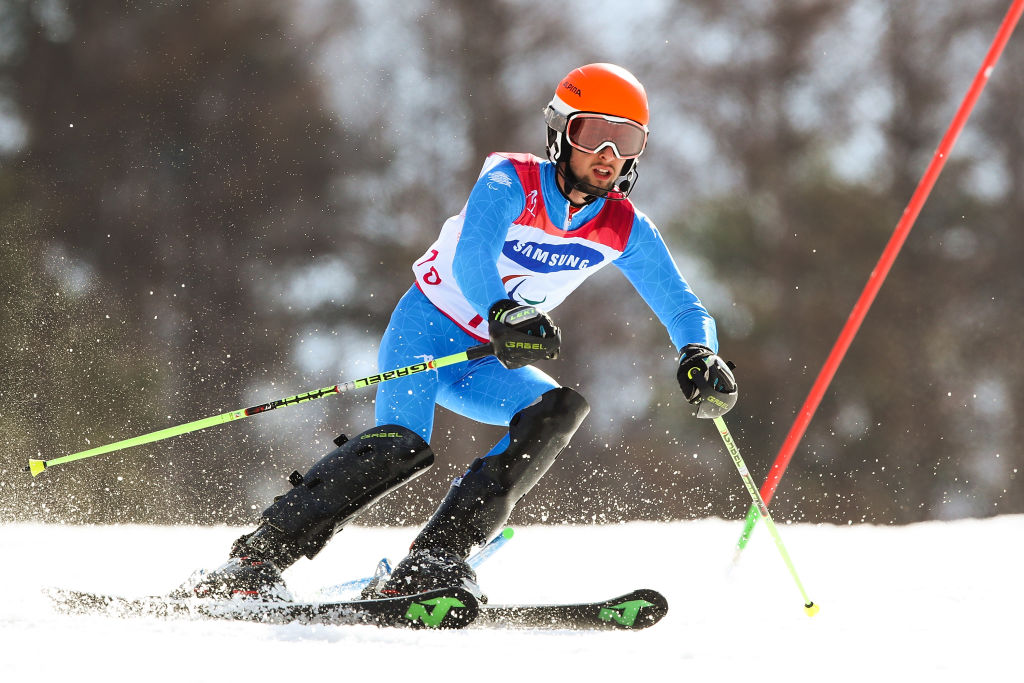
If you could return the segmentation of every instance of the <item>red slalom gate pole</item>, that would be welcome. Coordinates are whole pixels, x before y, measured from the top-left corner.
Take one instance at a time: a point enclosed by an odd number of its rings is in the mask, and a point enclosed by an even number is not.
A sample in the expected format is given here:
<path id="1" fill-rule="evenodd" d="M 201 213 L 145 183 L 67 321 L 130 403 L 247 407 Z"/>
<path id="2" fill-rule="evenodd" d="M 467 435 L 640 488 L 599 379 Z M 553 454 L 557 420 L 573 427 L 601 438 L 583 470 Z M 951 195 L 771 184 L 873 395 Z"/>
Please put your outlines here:
<path id="1" fill-rule="evenodd" d="M 851 344 L 945 164 L 951 151 L 1017 24 L 1024 10 L 1024 0 L 1014 0 L 997 32 L 977 74 L 919 183 L 867 283 L 847 320 L 783 443 L 760 492 L 766 504 L 770 501 L 796 449 L 839 366 Z M 760 516 L 757 506 L 752 505 L 747 515 L 745 526 L 737 545 L 734 562 L 745 547 Z"/>

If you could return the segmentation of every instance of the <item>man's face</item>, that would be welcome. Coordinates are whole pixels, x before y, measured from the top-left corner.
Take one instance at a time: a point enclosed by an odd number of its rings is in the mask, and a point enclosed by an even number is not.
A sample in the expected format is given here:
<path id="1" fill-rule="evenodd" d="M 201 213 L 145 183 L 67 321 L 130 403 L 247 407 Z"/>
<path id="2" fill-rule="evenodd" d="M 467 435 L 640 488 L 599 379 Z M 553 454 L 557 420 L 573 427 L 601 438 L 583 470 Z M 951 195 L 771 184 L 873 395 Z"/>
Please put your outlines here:
<path id="1" fill-rule="evenodd" d="M 611 190 L 616 179 L 620 176 L 625 160 L 618 158 L 607 146 L 596 153 L 587 153 L 575 148 L 570 156 L 570 168 L 573 174 L 580 180 L 603 190 Z"/>

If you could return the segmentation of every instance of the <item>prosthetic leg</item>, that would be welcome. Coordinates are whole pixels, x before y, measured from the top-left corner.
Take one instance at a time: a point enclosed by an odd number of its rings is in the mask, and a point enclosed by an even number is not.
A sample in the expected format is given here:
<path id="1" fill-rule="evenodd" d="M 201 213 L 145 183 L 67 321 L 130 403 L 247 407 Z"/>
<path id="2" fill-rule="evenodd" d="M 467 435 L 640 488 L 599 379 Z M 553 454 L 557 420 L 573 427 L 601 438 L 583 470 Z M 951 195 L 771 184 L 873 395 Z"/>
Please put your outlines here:
<path id="1" fill-rule="evenodd" d="M 506 523 L 515 505 L 548 470 L 589 412 L 589 405 L 576 391 L 562 387 L 545 392 L 538 401 L 519 412 L 511 420 L 505 449 L 474 461 L 467 472 L 454 482 L 444 500 L 412 544 L 409 555 L 396 566 L 390 577 L 378 591 L 385 595 L 404 595 L 440 587 L 463 585 L 480 596 L 475 574 L 465 561 L 473 546 L 485 543 Z"/>
<path id="2" fill-rule="evenodd" d="M 354 519 L 372 503 L 425 471 L 434 462 L 434 455 L 425 441 L 410 430 L 397 425 L 384 425 L 367 431 L 350 440 L 343 435 L 334 440 L 338 447 L 322 459 L 304 477 L 296 471 L 288 478 L 293 488 L 275 500 L 263 513 L 257 529 L 237 539 L 232 546 L 228 562 L 178 591 L 192 597 L 224 597 L 239 596 L 266 599 L 290 599 L 280 574 L 302 556 L 313 558 L 341 528 Z"/>

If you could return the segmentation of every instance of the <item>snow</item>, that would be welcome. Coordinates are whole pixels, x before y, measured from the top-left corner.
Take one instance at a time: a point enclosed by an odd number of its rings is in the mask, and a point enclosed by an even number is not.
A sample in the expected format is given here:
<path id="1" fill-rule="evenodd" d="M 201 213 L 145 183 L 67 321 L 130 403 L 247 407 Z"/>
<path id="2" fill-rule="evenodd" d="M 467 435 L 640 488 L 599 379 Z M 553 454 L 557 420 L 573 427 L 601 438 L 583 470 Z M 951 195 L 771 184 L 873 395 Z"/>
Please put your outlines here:
<path id="1" fill-rule="evenodd" d="M 482 630 L 435 632 L 361 627 L 335 627 L 60 615 L 52 610 L 40 589 L 59 586 L 133 596 L 169 591 L 197 568 L 219 565 L 240 528 L 132 526 L 92 527 L 21 524 L 1 526 L 0 681 L 147 681 L 404 680 L 554 681 L 558 680 L 761 681 L 1021 680 L 1017 662 L 1019 616 L 1024 610 L 1020 574 L 1024 561 L 1024 515 L 887 527 L 780 524 L 781 534 L 810 596 L 822 607 L 816 618 L 805 616 L 800 595 L 765 528 L 759 528 L 737 564 L 732 566 L 733 547 L 742 523 L 717 519 L 669 523 L 633 523 L 610 526 L 543 526 L 519 528 L 511 542 L 479 569 L 480 581 L 494 603 L 608 598 L 636 587 L 655 587 L 669 598 L 670 614 L 658 625 L 640 632 L 565 632 Z M 398 560 L 416 530 L 359 528 L 345 529 L 315 561 L 300 560 L 285 576 L 298 595 L 369 573 L 382 554 Z"/>

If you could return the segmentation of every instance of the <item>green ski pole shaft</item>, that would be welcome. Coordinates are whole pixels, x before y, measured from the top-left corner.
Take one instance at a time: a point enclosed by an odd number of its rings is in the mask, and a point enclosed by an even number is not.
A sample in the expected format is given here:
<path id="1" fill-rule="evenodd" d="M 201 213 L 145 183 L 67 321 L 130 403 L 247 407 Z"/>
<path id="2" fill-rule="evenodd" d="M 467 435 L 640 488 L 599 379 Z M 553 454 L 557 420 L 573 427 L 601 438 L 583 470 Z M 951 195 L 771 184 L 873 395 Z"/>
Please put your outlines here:
<path id="1" fill-rule="evenodd" d="M 232 411 L 142 435 L 95 448 L 48 460 L 30 459 L 25 470 L 34 477 L 50 467 L 190 433 L 228 422 L 253 416 L 279 408 L 307 402 L 328 396 L 389 381 L 467 361 L 493 355 L 492 343 L 486 343 L 455 354 L 372 375 L 332 386 L 280 399 L 248 408 Z"/>
<path id="2" fill-rule="evenodd" d="M 744 523 L 744 528 L 737 542 L 733 560 L 734 564 L 738 562 L 742 553 L 749 541 L 756 525 L 760 518 L 760 514 L 757 504 L 753 503 L 748 510 Z"/>
<path id="3" fill-rule="evenodd" d="M 786 549 L 776 526 L 763 499 L 760 494 L 742 458 L 738 448 L 723 418 L 716 416 L 713 420 L 728 451 L 747 489 L 760 516 L 764 519 L 771 536 L 800 592 L 803 598 L 805 611 L 810 617 L 818 613 L 819 607 L 809 597 L 799 577 L 789 554 Z"/>

